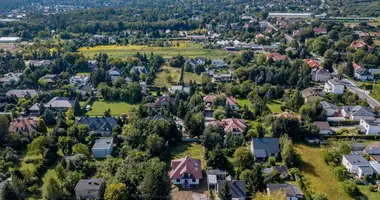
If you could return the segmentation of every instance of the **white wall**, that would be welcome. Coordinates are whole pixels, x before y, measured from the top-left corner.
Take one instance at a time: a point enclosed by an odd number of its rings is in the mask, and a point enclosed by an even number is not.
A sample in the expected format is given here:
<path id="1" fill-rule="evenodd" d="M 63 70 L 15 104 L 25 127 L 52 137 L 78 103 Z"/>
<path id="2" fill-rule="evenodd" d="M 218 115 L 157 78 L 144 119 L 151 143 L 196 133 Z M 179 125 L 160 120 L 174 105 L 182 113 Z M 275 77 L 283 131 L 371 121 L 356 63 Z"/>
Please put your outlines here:
<path id="1" fill-rule="evenodd" d="M 182 185 L 185 181 L 185 179 L 179 179 L 179 181 L 176 179 L 172 179 L 173 184 L 178 185 Z M 186 179 L 190 185 L 199 185 L 199 179 L 195 179 L 195 181 L 194 181 L 191 179 Z"/>
<path id="2" fill-rule="evenodd" d="M 344 92 L 344 87 L 346 86 L 342 85 L 333 85 L 332 89 L 332 93 L 337 94 L 343 94 Z"/>

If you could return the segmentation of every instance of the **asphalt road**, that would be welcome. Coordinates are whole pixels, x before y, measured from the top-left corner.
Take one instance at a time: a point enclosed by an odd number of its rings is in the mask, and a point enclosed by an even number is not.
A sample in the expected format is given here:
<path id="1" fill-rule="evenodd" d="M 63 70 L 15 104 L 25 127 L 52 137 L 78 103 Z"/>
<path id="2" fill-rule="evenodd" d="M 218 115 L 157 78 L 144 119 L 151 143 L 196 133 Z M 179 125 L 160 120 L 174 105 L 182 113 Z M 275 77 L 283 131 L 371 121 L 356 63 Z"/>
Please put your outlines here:
<path id="1" fill-rule="evenodd" d="M 358 88 L 356 84 L 354 82 L 347 79 L 342 79 L 343 84 L 348 88 L 350 92 L 357 94 L 361 99 L 365 99 L 369 105 L 373 108 L 378 107 L 380 107 L 380 103 L 376 100 L 370 96 L 370 92 L 369 91 Z"/>

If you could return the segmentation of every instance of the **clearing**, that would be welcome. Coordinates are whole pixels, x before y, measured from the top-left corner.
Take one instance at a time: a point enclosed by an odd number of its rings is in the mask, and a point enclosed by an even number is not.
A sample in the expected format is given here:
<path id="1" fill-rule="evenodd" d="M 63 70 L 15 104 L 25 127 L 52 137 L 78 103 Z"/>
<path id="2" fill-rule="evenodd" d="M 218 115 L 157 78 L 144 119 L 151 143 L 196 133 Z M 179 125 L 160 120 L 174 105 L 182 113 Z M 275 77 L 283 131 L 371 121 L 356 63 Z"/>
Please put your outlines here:
<path id="1" fill-rule="evenodd" d="M 299 155 L 301 161 L 299 165 L 300 171 L 304 174 L 308 181 L 310 186 L 309 187 L 314 191 L 318 193 L 323 193 L 329 197 L 329 199 L 339 199 L 341 200 L 350 199 L 349 195 L 343 191 L 340 183 L 335 178 L 332 173 L 332 167 L 328 166 L 325 162 L 322 157 L 322 148 L 308 146 L 303 144 L 297 144 L 296 147 L 297 154 Z"/>
<path id="2" fill-rule="evenodd" d="M 170 149 L 169 163 L 172 159 L 177 159 L 182 158 L 186 156 L 190 156 L 192 158 L 201 160 L 202 164 L 202 169 L 204 169 L 206 165 L 206 163 L 204 157 L 205 150 L 203 146 L 201 144 L 193 143 L 181 143 L 181 144 Z"/>
<path id="3" fill-rule="evenodd" d="M 222 49 L 204 49 L 201 44 L 194 43 L 190 42 L 181 42 L 179 46 L 163 47 L 156 47 L 144 45 L 129 45 L 125 46 L 109 45 L 103 45 L 92 47 L 83 47 L 78 50 L 86 57 L 92 57 L 96 54 L 101 52 L 106 53 L 111 57 L 124 59 L 132 56 L 139 52 L 142 54 L 145 53 L 148 55 L 152 52 L 157 55 L 161 55 L 165 58 L 170 58 L 174 56 L 181 55 L 187 57 L 205 57 L 211 59 L 216 58 L 220 59 L 228 55 L 228 52 Z"/>
<path id="4" fill-rule="evenodd" d="M 130 113 L 133 109 L 138 107 L 138 105 L 135 105 L 129 104 L 125 102 L 114 102 L 101 100 L 99 101 L 95 101 L 92 106 L 92 108 L 87 114 L 90 116 L 103 116 L 105 111 L 109 109 L 111 109 L 111 115 L 114 116 L 118 116 L 122 114 L 126 114 Z"/>
<path id="5" fill-rule="evenodd" d="M 267 106 L 273 114 L 274 113 L 282 113 L 283 111 L 282 112 L 281 107 L 283 104 L 282 102 L 277 100 L 273 100 L 273 101 L 270 102 L 272 103 L 268 103 Z"/>
<path id="6" fill-rule="evenodd" d="M 161 72 L 157 73 L 157 76 L 155 80 L 155 85 L 159 87 L 165 86 L 167 88 L 172 86 L 173 85 L 177 85 L 179 81 L 180 77 L 181 69 L 168 66 L 164 66 L 162 67 L 161 68 Z M 197 85 L 201 83 L 201 76 L 194 73 L 186 72 L 184 72 L 184 80 L 185 84 L 189 84 L 192 80 L 196 81 Z"/>

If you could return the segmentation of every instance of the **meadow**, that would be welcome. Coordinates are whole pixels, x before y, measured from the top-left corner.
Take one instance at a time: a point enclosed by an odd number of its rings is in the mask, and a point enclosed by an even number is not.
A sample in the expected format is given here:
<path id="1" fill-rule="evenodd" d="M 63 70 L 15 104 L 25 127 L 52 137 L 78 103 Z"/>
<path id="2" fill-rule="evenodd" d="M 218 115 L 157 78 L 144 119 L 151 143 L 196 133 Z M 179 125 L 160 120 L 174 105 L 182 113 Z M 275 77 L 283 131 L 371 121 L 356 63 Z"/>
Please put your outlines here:
<path id="1" fill-rule="evenodd" d="M 159 87 L 165 86 L 166 87 L 170 87 L 173 85 L 177 85 L 179 81 L 181 69 L 179 68 L 175 68 L 168 66 L 163 66 L 162 68 L 161 66 L 161 70 L 158 74 L 157 72 L 157 76 L 155 80 L 155 85 Z M 194 73 L 186 72 L 184 72 L 184 82 L 189 85 L 190 81 L 196 81 L 196 83 L 200 84 L 201 82 L 201 76 Z"/>
<path id="2" fill-rule="evenodd" d="M 202 169 L 204 169 L 206 165 L 206 163 L 204 157 L 205 150 L 203 146 L 201 144 L 193 143 L 183 143 L 170 149 L 169 157 L 170 157 L 169 161 L 173 159 L 177 159 L 182 158 L 186 156 L 188 156 L 192 158 L 201 160 L 202 165 Z"/>
<path id="3" fill-rule="evenodd" d="M 132 112 L 133 109 L 138 107 L 138 105 L 135 105 L 129 104 L 125 102 L 114 102 L 99 100 L 101 101 L 95 101 L 92 106 L 91 108 L 93 109 L 86 113 L 90 116 L 103 116 L 105 111 L 109 109 L 111 110 L 111 115 L 114 116 L 118 116 L 122 114 L 127 114 L 131 112 Z"/>
<path id="4" fill-rule="evenodd" d="M 92 58 L 96 54 L 101 52 L 103 53 L 107 53 L 110 57 L 117 58 L 125 59 L 134 55 L 138 52 L 142 53 L 146 53 L 148 56 L 152 52 L 157 55 L 161 55 L 165 58 L 170 58 L 174 56 L 180 55 L 191 58 L 198 57 L 205 57 L 211 59 L 222 58 L 228 55 L 228 52 L 222 49 L 203 49 L 202 45 L 190 42 L 181 42 L 176 45 L 168 47 L 156 47 L 144 45 L 129 45 L 125 46 L 109 45 L 101 45 L 93 47 L 83 47 L 78 50 L 86 57 Z"/>

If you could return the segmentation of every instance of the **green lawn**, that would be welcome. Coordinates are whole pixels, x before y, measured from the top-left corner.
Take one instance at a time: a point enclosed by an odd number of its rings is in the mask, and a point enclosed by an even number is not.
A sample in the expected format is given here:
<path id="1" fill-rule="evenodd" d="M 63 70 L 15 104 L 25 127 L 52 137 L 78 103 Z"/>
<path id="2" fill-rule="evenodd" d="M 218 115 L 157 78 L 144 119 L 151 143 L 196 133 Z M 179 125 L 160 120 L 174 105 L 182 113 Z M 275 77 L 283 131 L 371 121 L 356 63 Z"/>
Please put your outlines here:
<path id="1" fill-rule="evenodd" d="M 237 99 L 238 106 L 242 108 L 246 105 L 246 107 L 247 105 L 249 109 L 251 105 L 251 104 L 249 100 L 247 99 Z"/>
<path id="2" fill-rule="evenodd" d="M 368 185 L 357 185 L 358 188 L 362 194 L 367 200 L 379 200 L 380 198 L 380 192 L 371 192 L 368 187 Z"/>
<path id="3" fill-rule="evenodd" d="M 272 113 L 282 113 L 283 111 L 281 109 L 282 104 L 283 106 L 282 102 L 281 102 L 277 100 L 273 100 L 272 102 L 267 104 L 268 107 Z"/>
<path id="4" fill-rule="evenodd" d="M 101 52 L 103 53 L 107 53 L 110 57 L 117 58 L 125 59 L 134 55 L 138 52 L 142 53 L 140 54 L 146 53 L 148 56 L 152 52 L 157 55 L 161 55 L 165 58 L 168 58 L 179 55 L 182 55 L 186 57 L 204 57 L 212 59 L 221 58 L 228 56 L 228 52 L 222 49 L 204 49 L 202 45 L 195 43 L 185 41 L 181 41 L 180 46 L 162 47 L 151 47 L 144 45 L 129 45 L 125 46 L 109 45 L 102 45 L 88 48 L 86 47 L 79 48 L 79 52 L 83 53 L 84 56 L 92 58 L 96 54 Z"/>
<path id="5" fill-rule="evenodd" d="M 159 87 L 165 86 L 166 88 L 173 86 L 171 85 L 176 85 L 179 83 L 181 70 L 180 68 L 175 68 L 168 66 L 164 66 L 161 68 L 161 72 L 158 73 L 156 78 L 155 81 L 155 85 Z M 186 72 L 184 72 L 184 82 L 187 84 L 194 80 L 197 83 L 201 83 L 201 76 L 194 73 Z"/>
<path id="6" fill-rule="evenodd" d="M 43 184 L 41 188 L 41 191 L 43 195 L 44 193 L 44 192 L 46 189 L 48 182 L 49 179 L 52 178 L 58 181 L 58 178 L 56 172 L 54 168 L 50 168 L 52 169 L 48 169 L 48 170 L 45 174 L 43 178 L 42 177 Z"/>
<path id="7" fill-rule="evenodd" d="M 297 153 L 300 158 L 300 162 L 297 166 L 307 179 L 309 183 L 309 187 L 314 191 L 318 193 L 324 193 L 329 199 L 334 200 L 341 200 L 350 199 L 349 195 L 343 191 L 340 183 L 335 178 L 332 173 L 333 168 L 327 165 L 323 159 L 322 154 L 322 148 L 315 147 L 311 147 L 303 144 L 297 144 L 296 149 Z"/>
<path id="8" fill-rule="evenodd" d="M 203 146 L 201 144 L 193 143 L 183 143 L 179 145 L 170 149 L 170 157 L 169 161 L 173 159 L 177 159 L 182 158 L 186 156 L 190 156 L 192 158 L 201 160 L 202 164 L 202 169 L 204 169 L 206 165 L 206 163 L 204 157 L 205 150 Z"/>
<path id="9" fill-rule="evenodd" d="M 92 104 L 92 108 L 87 114 L 90 116 L 103 116 L 105 111 L 109 109 L 111 109 L 111 115 L 114 116 L 118 116 L 125 113 L 126 114 L 130 113 L 133 109 L 138 107 L 138 105 L 133 105 L 123 102 L 114 102 L 104 101 L 100 100 L 102 101 L 95 101 L 93 105 Z"/>

